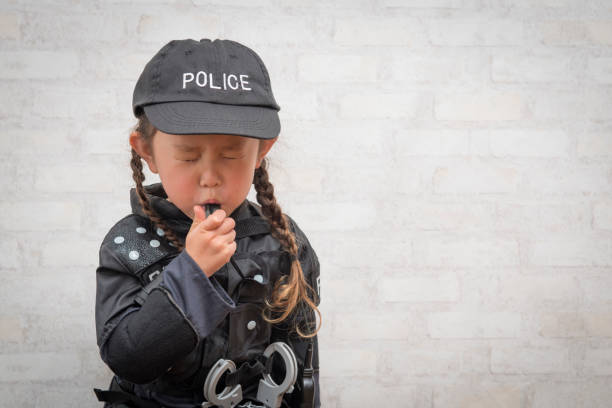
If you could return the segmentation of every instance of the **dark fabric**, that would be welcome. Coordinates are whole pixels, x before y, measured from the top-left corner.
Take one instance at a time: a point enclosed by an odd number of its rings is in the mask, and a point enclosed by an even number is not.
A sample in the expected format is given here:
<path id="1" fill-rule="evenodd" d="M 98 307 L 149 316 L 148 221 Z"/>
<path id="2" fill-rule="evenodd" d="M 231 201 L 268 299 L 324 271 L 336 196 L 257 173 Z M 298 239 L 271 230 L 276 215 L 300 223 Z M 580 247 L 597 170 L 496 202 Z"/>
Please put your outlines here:
<path id="1" fill-rule="evenodd" d="M 164 408 L 159 404 L 150 400 L 146 400 L 139 398 L 121 387 L 118 382 L 116 375 L 112 380 L 108 390 L 107 391 L 94 388 L 94 392 L 99 401 L 106 402 L 103 408 Z"/>
<path id="2" fill-rule="evenodd" d="M 262 352 L 272 341 L 285 341 L 293 348 L 300 367 L 295 391 L 285 396 L 283 406 L 299 406 L 300 377 L 308 341 L 289 334 L 283 325 L 272 326 L 262 319 L 260 311 L 276 280 L 289 272 L 289 257 L 276 239 L 265 231 L 245 228 L 246 234 L 237 240 L 237 249 L 232 262 L 227 264 L 208 279 L 187 253 L 177 251 L 144 215 L 133 190 L 131 194 L 133 213 L 119 221 L 106 236 L 100 250 L 100 264 L 97 269 L 96 308 L 96 328 L 101 357 L 115 373 L 120 384 L 131 384 L 128 392 L 141 398 L 153 400 L 166 407 L 193 408 L 203 403 L 203 385 L 209 369 L 221 358 L 230 358 L 239 366 Z M 183 242 L 192 221 L 167 199 L 160 183 L 144 187 L 153 206 Z M 299 246 L 299 257 L 306 279 L 318 293 L 319 264 L 316 255 L 299 227 L 290 219 Z M 231 215 L 239 226 L 251 217 L 262 220 L 260 207 L 246 199 Z M 315 386 L 315 406 L 319 406 L 318 363 L 318 346 L 315 336 L 313 355 Z M 252 377 L 252 384 L 243 384 L 245 398 L 255 398 L 258 379 Z M 152 251 L 147 249 L 152 239 L 160 242 Z M 139 256 L 133 260 L 131 246 L 139 249 Z M 241 270 L 244 278 L 235 270 L 236 265 Z"/>
<path id="3" fill-rule="evenodd" d="M 268 73 L 260 57 L 250 48 L 231 40 L 186 39 L 171 41 L 161 48 L 146 65 L 135 86 L 132 104 L 134 114 L 138 117 L 143 109 L 155 128 L 170 134 L 231 134 L 266 139 L 277 137 L 280 131 L 279 107 L 274 98 Z"/>
<path id="4" fill-rule="evenodd" d="M 165 373 L 174 361 L 186 356 L 196 345 L 198 338 L 191 324 L 166 291 L 161 289 L 154 289 L 146 301 L 139 310 L 126 316 L 109 339 L 103 356 L 104 360 L 115 373 L 131 382 L 138 383 L 146 383 L 151 381 Z"/>
<path id="5" fill-rule="evenodd" d="M 266 366 L 267 358 L 262 355 L 261 357 L 243 363 L 235 372 L 227 374 L 225 378 L 225 382 L 226 386 L 233 387 L 239 384 L 252 383 L 257 381 L 254 380 L 261 378 L 262 373 L 270 373 L 270 368 Z"/>
<path id="6" fill-rule="evenodd" d="M 201 338 L 207 337 L 229 312 L 235 309 L 234 303 L 217 281 L 208 278 L 185 250 L 171 262 L 167 265 L 162 275 L 162 281 L 159 285 L 168 291 L 180 310 L 184 311 L 188 320 L 192 322 Z"/>
<path id="7" fill-rule="evenodd" d="M 270 231 L 270 227 L 268 223 L 264 219 L 260 218 L 251 218 L 252 222 L 237 224 L 235 228 L 236 235 L 236 239 L 240 239 L 244 237 L 249 236 L 260 234 L 268 233 Z"/>

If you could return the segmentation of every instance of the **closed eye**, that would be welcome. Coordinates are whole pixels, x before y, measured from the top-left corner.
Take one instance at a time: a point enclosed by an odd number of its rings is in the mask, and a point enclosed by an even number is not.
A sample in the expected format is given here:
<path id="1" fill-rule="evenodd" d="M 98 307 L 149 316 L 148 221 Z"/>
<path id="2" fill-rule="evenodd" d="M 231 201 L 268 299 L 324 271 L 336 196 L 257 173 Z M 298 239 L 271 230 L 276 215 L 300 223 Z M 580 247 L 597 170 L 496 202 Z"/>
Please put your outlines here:
<path id="1" fill-rule="evenodd" d="M 230 160 L 236 160 L 241 159 L 245 156 L 237 156 L 239 157 L 231 156 L 222 156 L 223 159 Z M 199 158 L 194 158 L 196 159 L 177 159 L 184 162 L 195 162 L 199 160 Z"/>

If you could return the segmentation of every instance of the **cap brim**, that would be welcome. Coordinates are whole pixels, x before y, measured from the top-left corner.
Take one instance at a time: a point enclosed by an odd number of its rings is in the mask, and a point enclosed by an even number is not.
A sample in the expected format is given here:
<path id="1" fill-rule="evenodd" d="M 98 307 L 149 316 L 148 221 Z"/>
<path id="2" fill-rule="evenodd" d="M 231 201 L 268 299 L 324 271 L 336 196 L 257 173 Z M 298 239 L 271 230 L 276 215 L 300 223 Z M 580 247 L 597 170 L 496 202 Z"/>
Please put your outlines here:
<path id="1" fill-rule="evenodd" d="M 277 110 L 271 108 L 256 106 L 232 105 L 190 101 L 179 101 L 147 105 L 143 107 L 145 113 L 150 122 L 158 129 L 168 134 L 230 134 L 263 139 L 271 139 L 277 137 L 280 131 L 280 123 Z"/>

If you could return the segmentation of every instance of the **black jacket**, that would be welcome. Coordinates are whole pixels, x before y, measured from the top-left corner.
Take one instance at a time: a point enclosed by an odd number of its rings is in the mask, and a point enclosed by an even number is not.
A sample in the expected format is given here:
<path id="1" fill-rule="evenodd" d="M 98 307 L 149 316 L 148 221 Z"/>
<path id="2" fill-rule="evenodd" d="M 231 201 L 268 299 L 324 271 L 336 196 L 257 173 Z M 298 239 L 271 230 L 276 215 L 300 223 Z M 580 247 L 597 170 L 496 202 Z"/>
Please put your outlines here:
<path id="1" fill-rule="evenodd" d="M 114 380 L 123 388 L 143 399 L 155 401 L 167 407 L 199 407 L 204 399 L 203 386 L 210 367 L 221 358 L 230 359 L 239 366 L 261 354 L 267 345 L 275 341 L 285 341 L 292 347 L 297 359 L 300 373 L 294 391 L 283 398 L 283 406 L 297 407 L 301 398 L 301 374 L 308 341 L 288 331 L 288 323 L 272 326 L 260 317 L 266 296 L 270 294 L 274 283 L 281 275 L 289 273 L 290 257 L 271 234 L 258 206 L 246 199 L 230 216 L 236 220 L 237 250 L 233 257 L 240 271 L 228 263 L 208 279 L 186 251 L 178 251 L 143 213 L 134 188 L 130 193 L 132 212 L 114 225 L 103 240 L 97 272 L 96 311 L 97 343 L 103 360 L 115 374 Z M 193 221 L 169 201 L 161 183 L 144 186 L 152 206 L 183 243 Z M 305 235 L 292 219 L 288 217 L 299 246 L 299 258 L 306 280 L 319 294 L 319 262 Z M 312 362 L 315 382 L 315 406 L 319 406 L 318 344 L 315 336 Z M 243 384 L 243 395 L 253 397 L 256 393 L 260 376 L 249 384 Z"/>

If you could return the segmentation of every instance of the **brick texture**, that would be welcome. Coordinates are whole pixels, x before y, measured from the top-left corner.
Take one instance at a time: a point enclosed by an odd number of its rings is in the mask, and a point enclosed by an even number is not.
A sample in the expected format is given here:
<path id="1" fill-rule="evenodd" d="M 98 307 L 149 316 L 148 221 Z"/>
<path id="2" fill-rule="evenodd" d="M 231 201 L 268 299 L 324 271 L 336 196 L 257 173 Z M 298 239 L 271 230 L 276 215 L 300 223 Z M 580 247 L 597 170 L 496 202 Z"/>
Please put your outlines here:
<path id="1" fill-rule="evenodd" d="M 279 203 L 302 227 L 320 258 L 323 325 L 320 334 L 322 406 L 344 408 L 359 406 L 434 408 L 481 407 L 536 408 L 609 408 L 612 395 L 612 5 L 603 0 L 289 0 L 114 0 L 110 1 L 20 0 L 0 4 L 0 179 L 0 255 L 0 407 L 100 407 L 91 389 L 107 387 L 111 373 L 100 359 L 94 329 L 95 275 L 99 245 L 110 226 L 129 211 L 128 192 L 132 185 L 128 136 L 135 123 L 130 109 L 134 81 L 154 52 L 173 38 L 230 38 L 254 48 L 268 66 L 281 117 L 281 137 L 270 153 L 271 177 Z M 146 169 L 146 184 L 159 180 Z"/>

